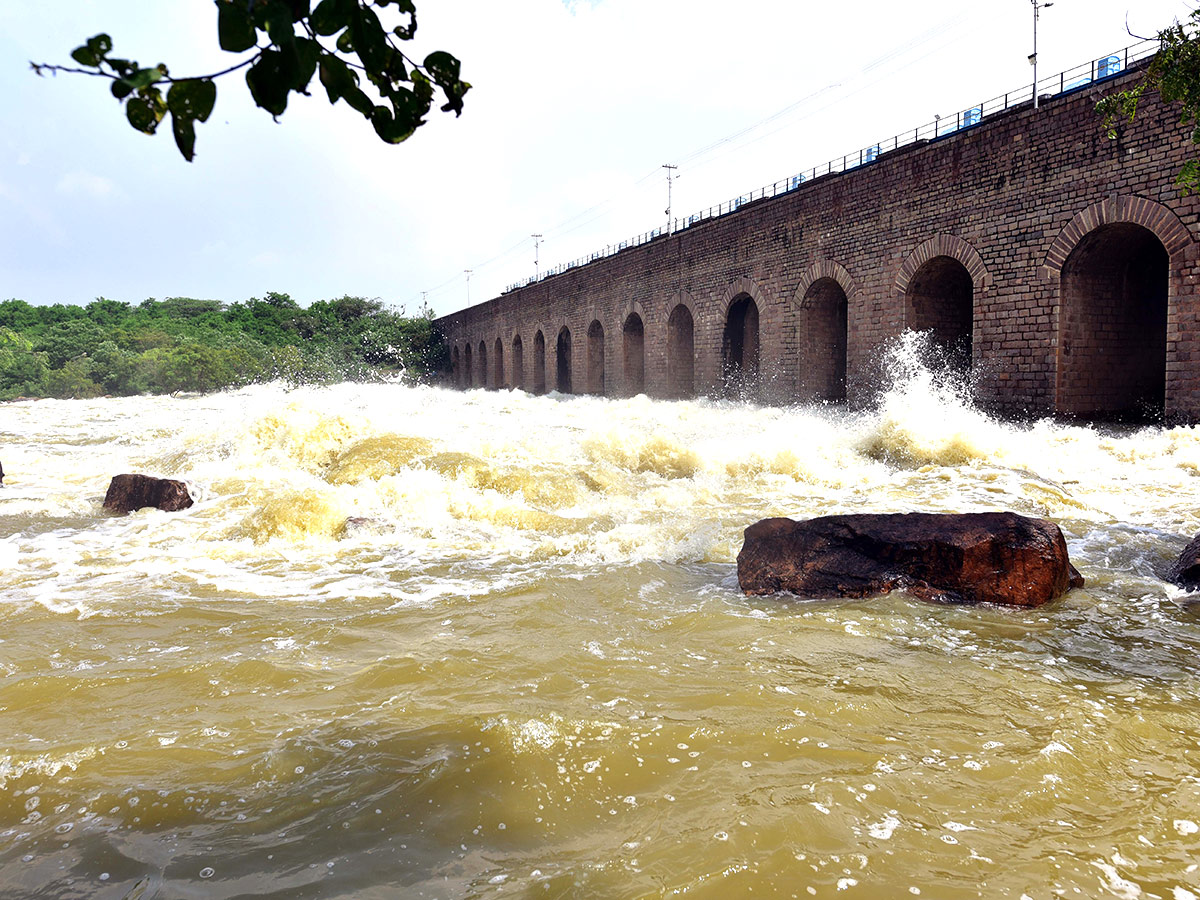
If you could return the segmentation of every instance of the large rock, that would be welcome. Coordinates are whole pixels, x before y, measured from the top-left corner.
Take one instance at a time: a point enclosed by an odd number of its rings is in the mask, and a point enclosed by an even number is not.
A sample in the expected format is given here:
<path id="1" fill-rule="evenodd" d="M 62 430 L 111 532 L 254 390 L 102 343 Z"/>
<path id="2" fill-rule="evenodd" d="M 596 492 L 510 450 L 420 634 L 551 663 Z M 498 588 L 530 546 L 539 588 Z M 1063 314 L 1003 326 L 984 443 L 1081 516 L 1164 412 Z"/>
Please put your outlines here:
<path id="1" fill-rule="evenodd" d="M 176 511 L 188 508 L 194 504 L 185 483 L 177 480 L 156 478 L 139 474 L 122 474 L 112 478 L 103 504 L 104 508 L 117 512 L 130 512 L 146 507 L 154 507 L 167 511 Z"/>
<path id="2" fill-rule="evenodd" d="M 1185 547 L 1179 557 L 1166 574 L 1166 579 L 1175 584 L 1189 590 L 1200 590 L 1200 534 Z"/>
<path id="3" fill-rule="evenodd" d="M 756 595 L 785 591 L 808 598 L 863 597 L 901 590 L 930 601 L 962 603 L 984 602 L 1029 607 L 1041 605 L 1084 583 L 1069 561 L 1065 541 L 1059 528 L 1053 523 L 1009 513 L 950 514 L 909 513 L 828 516 L 799 522 L 784 518 L 765 519 L 745 529 L 745 543 L 738 557 L 739 584 L 746 593 Z"/>

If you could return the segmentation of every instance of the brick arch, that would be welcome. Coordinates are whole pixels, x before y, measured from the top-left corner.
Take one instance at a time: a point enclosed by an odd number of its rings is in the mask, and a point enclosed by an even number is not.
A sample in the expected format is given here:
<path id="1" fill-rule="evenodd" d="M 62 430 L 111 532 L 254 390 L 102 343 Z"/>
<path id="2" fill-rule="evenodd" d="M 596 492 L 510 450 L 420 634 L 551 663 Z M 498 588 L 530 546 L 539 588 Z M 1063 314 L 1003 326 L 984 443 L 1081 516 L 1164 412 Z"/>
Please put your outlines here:
<path id="1" fill-rule="evenodd" d="M 698 305 L 695 299 L 689 292 L 681 290 L 671 296 L 665 305 L 663 317 L 656 327 L 661 329 L 662 341 L 662 359 L 665 364 L 662 386 L 663 395 L 672 399 L 686 399 L 695 396 L 697 390 L 698 348 L 698 334 L 702 326 Z M 691 333 L 685 337 L 681 332 L 673 333 L 671 329 L 671 317 L 679 306 L 686 309 L 691 319 Z"/>
<path id="2" fill-rule="evenodd" d="M 622 327 L 630 314 L 636 313 L 641 319 L 645 326 L 647 318 L 642 304 L 636 300 L 629 300 L 620 308 L 618 327 Z"/>
<path id="3" fill-rule="evenodd" d="M 1038 273 L 1044 281 L 1057 281 L 1061 276 L 1062 269 L 1070 254 L 1087 234 L 1106 224 L 1129 223 L 1140 225 L 1155 234 L 1166 249 L 1173 269 L 1182 262 L 1182 254 L 1193 242 L 1192 233 L 1172 210 L 1152 200 L 1128 195 L 1117 195 L 1093 204 L 1075 215 L 1052 244 Z"/>
<path id="4" fill-rule="evenodd" d="M 739 277 L 728 286 L 718 306 L 722 323 L 727 319 L 731 305 L 738 296 L 747 295 L 754 301 L 760 312 L 764 312 L 768 304 L 766 293 L 754 280 L 744 277 Z"/>
<path id="5" fill-rule="evenodd" d="M 895 288 L 898 294 L 902 295 L 906 294 L 912 278 L 923 265 L 935 257 L 944 256 L 957 260 L 964 266 L 971 277 L 976 294 L 985 293 L 991 285 L 992 278 L 985 265 L 982 258 L 972 245 L 957 236 L 945 234 L 939 234 L 919 245 L 909 256 L 902 265 L 895 282 Z"/>
<path id="6" fill-rule="evenodd" d="M 802 276 L 792 296 L 791 303 L 795 308 L 803 308 L 806 296 L 809 290 L 815 282 L 827 278 L 837 282 L 845 294 L 848 301 L 853 301 L 859 290 L 857 284 L 846 268 L 835 261 L 824 259 L 820 259 L 808 267 Z"/>
<path id="7" fill-rule="evenodd" d="M 692 316 L 694 323 L 698 323 L 700 319 L 697 302 L 690 292 L 686 291 L 680 291 L 672 295 L 664 306 L 664 314 L 661 323 L 664 328 L 671 314 L 677 306 L 682 305 L 688 309 Z"/>
<path id="8" fill-rule="evenodd" d="M 1172 328 L 1180 328 L 1181 296 L 1187 289 L 1182 275 L 1195 256 L 1196 243 L 1189 229 L 1171 209 L 1146 198 L 1115 194 L 1078 212 L 1054 239 L 1039 270 L 1040 277 L 1051 284 L 1057 301 L 1055 410 L 1064 415 L 1159 419 L 1171 407 L 1172 363 L 1179 364 L 1172 342 Z"/>

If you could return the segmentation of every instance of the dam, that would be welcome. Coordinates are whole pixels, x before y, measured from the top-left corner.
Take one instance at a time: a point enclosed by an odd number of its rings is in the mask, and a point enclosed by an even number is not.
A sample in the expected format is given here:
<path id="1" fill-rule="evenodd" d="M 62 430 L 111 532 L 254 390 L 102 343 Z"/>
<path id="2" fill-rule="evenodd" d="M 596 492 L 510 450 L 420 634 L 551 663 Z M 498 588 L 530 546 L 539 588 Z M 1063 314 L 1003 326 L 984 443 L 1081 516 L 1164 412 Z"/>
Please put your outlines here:
<path id="1" fill-rule="evenodd" d="M 949 369 L 969 372 L 978 403 L 1017 415 L 1193 421 L 1200 417 L 1200 391 L 1196 225 L 1200 204 L 1177 188 L 1174 177 L 1195 149 L 1176 112 L 1148 91 L 1134 123 L 1120 122 L 1114 140 L 1105 135 L 1095 105 L 1102 95 L 1134 85 L 1150 61 L 1144 58 L 1042 97 L 1036 110 L 1030 97 L 1004 96 L 1003 108 L 977 107 L 924 135 L 918 131 L 748 195 L 614 252 L 585 261 L 438 320 L 451 352 L 453 383 L 460 387 L 517 388 L 532 392 L 671 398 L 733 396 L 769 403 L 867 400 L 877 389 L 882 348 L 905 331 L 927 331 Z"/>

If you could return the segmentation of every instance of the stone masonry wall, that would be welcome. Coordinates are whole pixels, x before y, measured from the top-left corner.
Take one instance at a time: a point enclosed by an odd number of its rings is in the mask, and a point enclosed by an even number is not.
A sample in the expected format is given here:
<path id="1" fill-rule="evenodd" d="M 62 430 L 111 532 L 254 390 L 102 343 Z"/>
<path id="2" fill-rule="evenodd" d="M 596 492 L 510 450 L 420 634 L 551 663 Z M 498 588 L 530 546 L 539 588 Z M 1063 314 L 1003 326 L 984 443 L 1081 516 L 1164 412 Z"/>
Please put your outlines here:
<path id="1" fill-rule="evenodd" d="M 756 303 L 760 321 L 760 399 L 772 402 L 803 401 L 831 391 L 837 365 L 811 356 L 841 349 L 829 336 L 830 278 L 847 296 L 845 383 L 850 401 L 868 400 L 879 381 L 883 347 L 911 324 L 910 282 L 921 286 L 950 256 L 969 271 L 973 288 L 972 365 L 981 402 L 1007 412 L 1042 415 L 1087 406 L 1074 384 L 1069 404 L 1059 397 L 1063 270 L 1076 247 L 1098 229 L 1149 230 L 1167 252 L 1168 294 L 1165 413 L 1173 419 L 1200 420 L 1200 300 L 1197 296 L 1199 197 L 1181 198 L 1173 178 L 1193 150 L 1188 129 L 1155 96 L 1144 99 L 1136 123 L 1123 126 L 1117 141 L 1104 138 L 1094 106 L 1100 95 L 1132 83 L 1136 70 L 1113 81 L 1044 101 L 1036 112 L 1028 102 L 951 136 L 886 153 L 867 166 L 817 179 L 779 197 L 755 201 L 737 210 L 442 318 L 437 323 L 461 360 L 468 345 L 488 347 L 490 362 L 500 339 L 506 367 L 497 379 L 494 364 L 487 369 L 486 387 L 535 386 L 533 347 L 539 330 L 545 339 L 545 387 L 556 386 L 558 334 L 564 326 L 572 333 L 572 389 L 581 394 L 588 389 L 588 335 L 603 332 L 605 393 L 613 397 L 630 393 L 621 327 L 634 312 L 644 325 L 644 390 L 652 396 L 671 396 L 667 364 L 668 318 L 680 303 L 694 318 L 695 389 L 699 393 L 721 393 L 722 341 L 729 306 L 748 295 Z M 524 348 L 520 378 L 511 371 L 517 337 Z M 459 371 L 453 382 L 464 387 L 472 383 Z"/>

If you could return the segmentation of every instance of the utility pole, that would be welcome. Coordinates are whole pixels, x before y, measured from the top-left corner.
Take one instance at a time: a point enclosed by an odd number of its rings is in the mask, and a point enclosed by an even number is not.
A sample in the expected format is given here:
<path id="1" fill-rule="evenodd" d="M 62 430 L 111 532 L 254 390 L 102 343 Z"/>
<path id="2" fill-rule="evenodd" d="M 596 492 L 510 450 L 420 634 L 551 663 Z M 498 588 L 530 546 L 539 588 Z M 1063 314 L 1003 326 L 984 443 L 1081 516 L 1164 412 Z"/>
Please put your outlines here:
<path id="1" fill-rule="evenodd" d="M 1038 61 L 1037 40 L 1037 28 L 1040 10 L 1046 8 L 1053 6 L 1053 2 L 1039 3 L 1038 0 L 1031 0 L 1034 15 L 1033 24 L 1033 52 L 1028 58 L 1030 63 L 1033 67 L 1033 106 L 1035 110 L 1039 108 L 1037 66 Z"/>
<path id="2" fill-rule="evenodd" d="M 540 278 L 539 249 L 543 236 L 542 234 L 534 234 L 530 236 L 535 240 L 535 281 Z"/>
<path id="3" fill-rule="evenodd" d="M 671 216 L 672 200 L 672 188 L 673 178 L 678 167 L 677 165 L 665 164 L 662 167 L 667 170 L 668 186 L 668 202 L 665 212 L 667 219 L 667 227 L 666 232 L 668 236 L 672 233 L 672 220 Z"/>
<path id="4" fill-rule="evenodd" d="M 467 305 L 470 306 L 470 290 L 469 288 L 470 278 L 473 272 L 474 271 L 470 269 L 466 269 L 464 272 L 466 276 L 467 301 Z"/>

